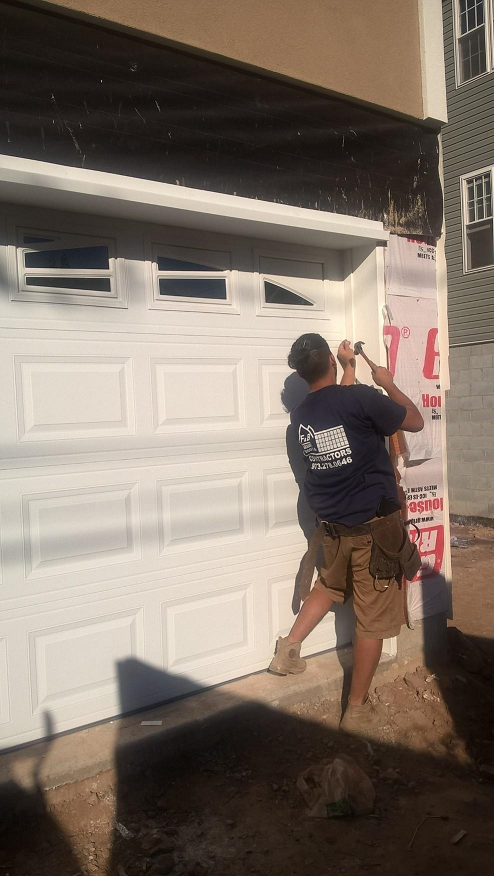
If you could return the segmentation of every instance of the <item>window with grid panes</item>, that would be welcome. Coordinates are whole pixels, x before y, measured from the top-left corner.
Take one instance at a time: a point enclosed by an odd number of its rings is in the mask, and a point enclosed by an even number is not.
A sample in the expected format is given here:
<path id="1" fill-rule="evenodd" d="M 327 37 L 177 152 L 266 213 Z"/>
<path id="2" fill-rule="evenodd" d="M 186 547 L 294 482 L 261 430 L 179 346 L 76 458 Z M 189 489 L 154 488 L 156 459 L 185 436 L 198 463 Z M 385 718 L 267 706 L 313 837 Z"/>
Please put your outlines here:
<path id="1" fill-rule="evenodd" d="M 455 0 L 456 37 L 457 41 L 457 78 L 460 85 L 492 70 L 492 48 L 491 44 L 492 24 L 492 0 Z"/>
<path id="2" fill-rule="evenodd" d="M 494 248 L 492 198 L 492 170 L 465 179 L 465 208 L 466 270 L 473 270 L 494 264 Z"/>

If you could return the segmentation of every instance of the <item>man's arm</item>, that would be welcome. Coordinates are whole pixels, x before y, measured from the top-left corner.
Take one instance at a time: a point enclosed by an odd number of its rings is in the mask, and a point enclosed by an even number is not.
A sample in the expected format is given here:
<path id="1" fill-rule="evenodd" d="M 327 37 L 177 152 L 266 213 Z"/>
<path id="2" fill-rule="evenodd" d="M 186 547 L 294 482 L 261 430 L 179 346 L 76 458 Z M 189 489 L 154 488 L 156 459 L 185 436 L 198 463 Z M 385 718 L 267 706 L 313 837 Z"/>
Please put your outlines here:
<path id="1" fill-rule="evenodd" d="M 349 386 L 354 384 L 355 380 L 355 376 L 356 364 L 354 351 L 351 346 L 350 341 L 345 340 L 339 345 L 337 356 L 340 363 L 343 369 L 343 374 L 340 383 L 341 386 Z"/>
<path id="2" fill-rule="evenodd" d="M 383 367 L 378 367 L 372 373 L 372 377 L 375 383 L 384 389 L 390 399 L 406 408 L 406 415 L 400 427 L 402 430 L 412 432 L 420 432 L 424 427 L 424 422 L 423 418 L 415 404 L 402 392 L 398 388 L 394 383 L 393 378 L 390 371 Z"/>

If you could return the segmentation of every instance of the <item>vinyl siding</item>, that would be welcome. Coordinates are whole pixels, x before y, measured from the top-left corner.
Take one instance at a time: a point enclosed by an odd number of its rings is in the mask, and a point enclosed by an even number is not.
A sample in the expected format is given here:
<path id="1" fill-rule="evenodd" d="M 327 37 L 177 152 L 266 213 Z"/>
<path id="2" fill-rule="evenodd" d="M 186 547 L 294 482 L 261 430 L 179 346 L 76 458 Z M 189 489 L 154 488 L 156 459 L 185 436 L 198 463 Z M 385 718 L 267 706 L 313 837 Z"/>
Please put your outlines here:
<path id="1" fill-rule="evenodd" d="M 447 272 L 448 276 L 449 324 L 450 341 L 453 346 L 494 340 L 494 266 L 465 275 L 463 269 L 460 176 L 494 164 L 494 73 L 490 73 L 456 89 L 453 14 L 453 0 L 443 0 L 446 78 L 449 124 L 443 129 L 442 138 L 443 145 Z"/>

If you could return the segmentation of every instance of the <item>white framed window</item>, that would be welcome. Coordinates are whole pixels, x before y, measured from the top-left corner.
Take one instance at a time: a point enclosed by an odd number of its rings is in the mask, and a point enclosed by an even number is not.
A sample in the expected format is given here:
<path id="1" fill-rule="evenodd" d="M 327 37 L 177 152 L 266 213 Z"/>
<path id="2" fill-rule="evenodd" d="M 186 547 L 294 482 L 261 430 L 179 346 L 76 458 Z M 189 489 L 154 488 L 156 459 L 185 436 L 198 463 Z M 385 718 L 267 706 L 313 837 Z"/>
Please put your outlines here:
<path id="1" fill-rule="evenodd" d="M 258 301 L 257 312 L 262 315 L 293 316 L 299 318 L 320 318 L 325 315 L 327 300 L 329 271 L 326 262 L 319 260 L 309 260 L 301 255 L 255 251 L 255 260 L 257 277 Z"/>
<path id="2" fill-rule="evenodd" d="M 465 175 L 461 178 L 462 194 L 463 242 L 464 254 L 464 273 L 483 269 L 494 266 L 494 238 L 492 196 L 493 188 L 493 168 L 489 167 L 474 174 Z"/>
<path id="3" fill-rule="evenodd" d="M 460 86 L 480 76 L 493 71 L 494 67 L 493 34 L 493 17 L 494 5 L 493 0 L 453 0 L 453 7 L 455 31 L 456 83 Z"/>
<path id="4" fill-rule="evenodd" d="M 230 252 L 153 243 L 151 247 L 151 256 L 153 279 L 151 309 L 170 309 L 238 313 L 238 302 L 236 284 L 236 272 L 232 270 Z"/>
<path id="5" fill-rule="evenodd" d="M 126 307 L 122 285 L 117 283 L 116 268 L 116 241 L 110 238 L 37 227 L 33 228 L 14 226 L 11 237 L 16 253 L 17 282 L 11 294 L 11 299 L 35 302 L 96 305 L 119 307 Z"/>

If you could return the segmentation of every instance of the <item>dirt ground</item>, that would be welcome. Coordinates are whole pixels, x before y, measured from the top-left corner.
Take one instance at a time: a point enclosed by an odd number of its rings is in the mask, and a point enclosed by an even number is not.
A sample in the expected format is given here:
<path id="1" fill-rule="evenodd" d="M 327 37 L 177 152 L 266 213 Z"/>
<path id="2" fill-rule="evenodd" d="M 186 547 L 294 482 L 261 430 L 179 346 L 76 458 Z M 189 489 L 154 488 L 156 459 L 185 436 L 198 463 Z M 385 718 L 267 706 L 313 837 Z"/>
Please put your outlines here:
<path id="1" fill-rule="evenodd" d="M 28 801 L 11 799 L 0 823 L 0 876 L 141 876 L 245 876 L 279 876 L 376 873 L 416 876 L 439 873 L 472 874 L 491 872 L 494 843 L 494 590 L 493 586 L 494 530 L 454 527 L 454 534 L 469 544 L 453 549 L 455 621 L 449 632 L 452 661 L 447 669 L 421 668 L 387 684 L 378 684 L 373 696 L 382 714 L 382 726 L 367 740 L 348 737 L 337 730 L 341 704 L 336 699 L 296 705 L 288 713 L 262 707 L 228 728 L 219 742 L 137 773 L 126 772 L 124 762 L 95 779 L 36 795 Z M 311 819 L 296 784 L 297 775 L 308 766 L 344 753 L 352 757 L 372 780 L 377 795 L 374 814 L 357 818 Z M 467 833 L 453 844 L 460 831 Z"/>

